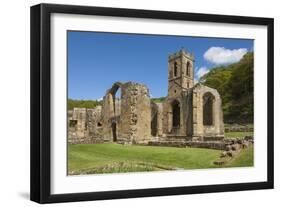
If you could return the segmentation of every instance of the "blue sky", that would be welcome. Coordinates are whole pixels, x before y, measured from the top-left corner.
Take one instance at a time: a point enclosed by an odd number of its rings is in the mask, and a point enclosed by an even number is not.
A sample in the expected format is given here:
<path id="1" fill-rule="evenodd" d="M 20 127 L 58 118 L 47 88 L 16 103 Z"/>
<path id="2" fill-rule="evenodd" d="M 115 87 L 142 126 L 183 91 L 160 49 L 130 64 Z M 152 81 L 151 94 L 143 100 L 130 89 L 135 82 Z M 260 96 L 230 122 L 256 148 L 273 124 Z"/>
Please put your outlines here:
<path id="1" fill-rule="evenodd" d="M 149 88 L 152 97 L 157 97 L 166 96 L 168 84 L 167 78 L 168 74 L 168 55 L 177 51 L 183 47 L 188 51 L 194 53 L 195 58 L 195 62 L 194 66 L 196 79 L 208 72 L 212 68 L 219 65 L 225 65 L 239 61 L 246 52 L 253 50 L 253 40 L 239 39 L 214 38 L 191 37 L 152 35 L 104 33 L 98 32 L 90 32 L 68 31 L 68 97 L 74 99 L 98 99 L 102 98 L 106 91 L 114 82 L 119 81 L 123 82 L 132 81 L 146 84 Z"/>

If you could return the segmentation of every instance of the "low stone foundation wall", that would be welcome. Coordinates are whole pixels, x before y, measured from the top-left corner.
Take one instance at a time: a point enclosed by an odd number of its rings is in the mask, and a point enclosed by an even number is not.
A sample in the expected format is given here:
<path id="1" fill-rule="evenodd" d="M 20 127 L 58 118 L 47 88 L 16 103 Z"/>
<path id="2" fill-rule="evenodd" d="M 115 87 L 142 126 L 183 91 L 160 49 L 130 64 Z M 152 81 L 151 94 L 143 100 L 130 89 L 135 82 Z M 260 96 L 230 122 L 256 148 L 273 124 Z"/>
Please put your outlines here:
<path id="1" fill-rule="evenodd" d="M 254 130 L 253 126 L 249 126 L 245 125 L 247 126 L 237 125 L 232 125 L 228 126 L 225 126 L 225 132 L 252 132 Z"/>
<path id="2" fill-rule="evenodd" d="M 73 144 L 94 144 L 107 142 L 105 141 L 101 138 L 95 137 L 83 137 L 81 138 L 73 138 L 68 140 L 68 143 Z"/>
<path id="3" fill-rule="evenodd" d="M 178 147 L 183 147 L 181 148 L 188 147 L 203 148 L 220 150 L 225 151 L 235 151 L 239 149 L 246 148 L 251 144 L 253 143 L 253 137 L 249 136 L 247 136 L 243 139 L 236 138 L 224 139 L 220 141 L 198 141 L 178 140 L 169 141 L 159 140 L 149 141 L 148 144 L 150 146 L 159 146 Z"/>
<path id="4" fill-rule="evenodd" d="M 203 148 L 211 149 L 224 150 L 226 149 L 226 146 L 224 142 L 219 142 L 209 141 L 205 141 L 203 142 L 191 142 L 187 143 L 187 145 L 188 147 Z"/>
<path id="5" fill-rule="evenodd" d="M 220 136 L 212 137 L 214 136 L 210 137 L 205 136 L 204 138 L 203 136 L 203 140 L 206 141 L 212 141 L 210 142 L 216 141 L 220 141 L 224 140 L 224 136 Z"/>
<path id="6" fill-rule="evenodd" d="M 190 148 L 188 147 L 197 148 L 202 148 L 219 150 L 223 151 L 222 156 L 227 156 L 231 157 L 233 155 L 238 151 L 244 148 L 248 148 L 254 141 L 252 136 L 246 136 L 242 139 L 238 138 L 232 138 L 224 139 L 220 141 L 194 141 L 187 139 L 188 140 L 180 139 L 181 138 L 177 139 L 168 140 L 161 138 L 156 138 L 149 141 L 136 143 L 126 142 L 124 141 L 126 140 L 120 140 L 116 143 L 123 144 L 136 144 L 146 146 L 162 146 L 169 147 Z M 103 138 L 97 137 L 87 137 L 83 138 L 75 138 L 69 139 L 69 143 L 72 144 L 91 144 L 104 143 L 109 141 L 105 141 Z"/>
<path id="7" fill-rule="evenodd" d="M 225 150 L 226 149 L 226 145 L 224 142 L 204 141 L 182 141 L 178 142 L 174 141 L 151 141 L 147 144 L 150 146 L 159 146 L 176 147 L 183 147 L 181 148 L 187 147 L 204 148 L 221 150 Z"/>

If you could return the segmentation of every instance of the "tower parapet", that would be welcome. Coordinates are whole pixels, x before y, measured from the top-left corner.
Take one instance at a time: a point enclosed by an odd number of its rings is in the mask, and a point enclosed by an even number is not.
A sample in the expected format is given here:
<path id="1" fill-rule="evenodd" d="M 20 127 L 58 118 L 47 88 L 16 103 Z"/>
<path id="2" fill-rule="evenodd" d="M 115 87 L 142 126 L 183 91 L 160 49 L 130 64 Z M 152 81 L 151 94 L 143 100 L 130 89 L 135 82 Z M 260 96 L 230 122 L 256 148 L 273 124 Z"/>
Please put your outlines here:
<path id="1" fill-rule="evenodd" d="M 168 58 L 169 60 L 169 61 L 174 59 L 177 58 L 182 55 L 189 59 L 189 60 L 194 61 L 194 54 L 187 51 L 187 50 L 183 48 L 177 52 L 171 54 L 170 53 Z"/>

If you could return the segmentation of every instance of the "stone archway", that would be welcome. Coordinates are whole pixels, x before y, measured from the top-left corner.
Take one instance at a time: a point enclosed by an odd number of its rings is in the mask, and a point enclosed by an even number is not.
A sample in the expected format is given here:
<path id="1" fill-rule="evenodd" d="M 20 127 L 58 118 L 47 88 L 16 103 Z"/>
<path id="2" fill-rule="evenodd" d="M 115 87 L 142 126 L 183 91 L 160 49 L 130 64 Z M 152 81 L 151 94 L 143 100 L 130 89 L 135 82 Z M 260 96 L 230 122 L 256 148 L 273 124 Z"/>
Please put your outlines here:
<path id="1" fill-rule="evenodd" d="M 121 111 L 120 112 L 121 106 L 120 108 L 121 100 L 121 96 L 120 94 L 120 97 L 116 97 L 116 95 L 119 91 L 120 93 L 121 94 L 121 92 L 122 83 L 117 82 L 115 83 L 114 83 L 110 90 L 107 92 L 111 95 L 113 104 L 113 116 L 119 116 Z"/>
<path id="2" fill-rule="evenodd" d="M 117 141 L 118 139 L 118 133 L 119 135 L 118 129 L 120 129 L 120 123 L 122 94 L 122 90 L 123 84 L 119 82 L 115 82 L 110 89 L 108 89 L 103 101 L 103 123 L 104 121 L 103 129 L 104 137 L 111 141 Z M 120 96 L 116 95 L 119 91 Z"/>

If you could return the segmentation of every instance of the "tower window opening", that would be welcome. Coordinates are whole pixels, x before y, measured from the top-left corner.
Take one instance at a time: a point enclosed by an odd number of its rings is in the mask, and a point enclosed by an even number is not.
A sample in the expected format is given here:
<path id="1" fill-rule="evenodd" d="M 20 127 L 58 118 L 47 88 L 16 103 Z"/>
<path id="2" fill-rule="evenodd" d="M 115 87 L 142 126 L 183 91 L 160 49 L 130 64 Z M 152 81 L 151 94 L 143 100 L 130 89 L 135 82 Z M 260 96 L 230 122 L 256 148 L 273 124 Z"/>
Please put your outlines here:
<path id="1" fill-rule="evenodd" d="M 174 65 L 174 77 L 177 77 L 177 62 L 175 62 Z"/>
<path id="2" fill-rule="evenodd" d="M 190 76 L 190 64 L 191 63 L 187 62 L 186 67 L 186 75 L 189 76 Z"/>

